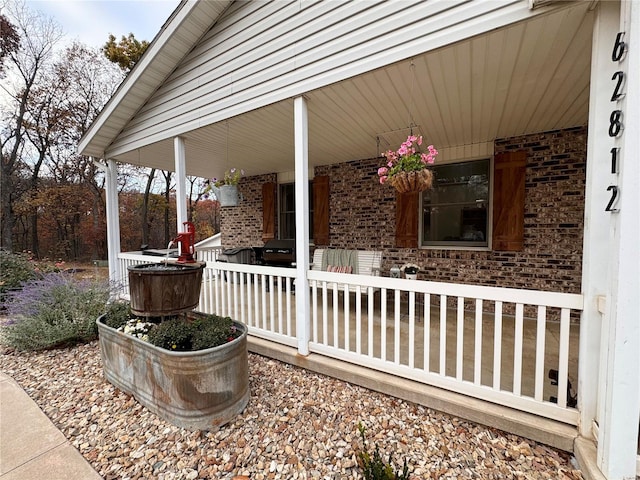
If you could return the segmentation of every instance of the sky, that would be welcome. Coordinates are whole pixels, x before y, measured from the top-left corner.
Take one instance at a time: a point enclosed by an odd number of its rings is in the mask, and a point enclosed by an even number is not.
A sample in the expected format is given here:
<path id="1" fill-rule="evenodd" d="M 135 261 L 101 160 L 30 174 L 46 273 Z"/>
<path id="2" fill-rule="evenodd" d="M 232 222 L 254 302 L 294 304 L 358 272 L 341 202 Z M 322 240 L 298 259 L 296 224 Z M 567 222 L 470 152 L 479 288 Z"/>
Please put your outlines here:
<path id="1" fill-rule="evenodd" d="M 27 0 L 26 4 L 32 10 L 37 10 L 55 19 L 63 28 L 65 35 L 65 40 L 69 42 L 77 40 L 91 47 L 98 48 L 105 44 L 111 32 L 118 41 L 122 35 L 133 33 L 136 39 L 151 41 L 179 3 L 179 0 Z"/>

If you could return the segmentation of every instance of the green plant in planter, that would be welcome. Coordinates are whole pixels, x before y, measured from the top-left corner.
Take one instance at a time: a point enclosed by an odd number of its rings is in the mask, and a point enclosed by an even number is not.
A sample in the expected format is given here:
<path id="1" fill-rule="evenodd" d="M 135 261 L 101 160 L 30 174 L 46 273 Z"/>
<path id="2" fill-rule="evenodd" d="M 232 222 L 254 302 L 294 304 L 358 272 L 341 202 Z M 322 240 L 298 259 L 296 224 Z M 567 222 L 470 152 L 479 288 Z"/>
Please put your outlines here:
<path id="1" fill-rule="evenodd" d="M 367 445 L 365 433 L 366 429 L 363 424 L 359 421 L 358 429 L 362 439 L 363 449 L 357 452 L 357 459 L 365 480 L 409 480 L 409 472 L 406 458 L 404 461 L 402 472 L 395 472 L 390 454 L 388 462 L 385 462 L 380 453 L 378 444 L 371 455 L 367 450 Z"/>
<path id="2" fill-rule="evenodd" d="M 194 317 L 181 315 L 168 318 L 154 317 L 149 318 L 132 315 L 128 302 L 114 302 L 108 306 L 103 322 L 108 326 L 132 335 L 159 347 L 172 351 L 191 351 L 207 349 L 222 345 L 237 338 L 242 334 L 235 328 L 232 318 L 213 315 L 203 315 Z"/>
<path id="3" fill-rule="evenodd" d="M 222 345 L 240 336 L 234 326 L 231 318 L 212 315 L 207 315 L 193 320 L 185 320 L 181 317 L 163 321 L 149 332 L 149 342 L 159 347 L 174 351 L 192 351 L 210 348 Z"/>
<path id="4" fill-rule="evenodd" d="M 108 326 L 115 329 L 118 329 L 124 326 L 132 317 L 130 306 L 128 302 L 113 302 L 108 305 L 105 317 L 103 322 Z"/>

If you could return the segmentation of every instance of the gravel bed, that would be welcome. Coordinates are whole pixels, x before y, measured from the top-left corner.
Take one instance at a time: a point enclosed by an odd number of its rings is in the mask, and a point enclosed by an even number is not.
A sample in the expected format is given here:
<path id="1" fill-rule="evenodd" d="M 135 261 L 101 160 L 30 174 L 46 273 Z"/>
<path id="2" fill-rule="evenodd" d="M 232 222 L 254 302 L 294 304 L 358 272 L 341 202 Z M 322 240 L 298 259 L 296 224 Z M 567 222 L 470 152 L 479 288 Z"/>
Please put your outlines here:
<path id="1" fill-rule="evenodd" d="M 407 459 L 412 479 L 582 479 L 570 455 L 520 437 L 482 426 L 254 354 L 249 354 L 251 398 L 245 411 L 234 421 L 216 431 L 190 431 L 172 426 L 138 404 L 133 397 L 115 388 L 103 379 L 98 342 L 72 348 L 27 354 L 0 350 L 0 369 L 15 379 L 78 450 L 105 479 L 265 479 L 362 479 L 356 460 L 356 451 L 361 445 L 357 426 L 360 421 L 366 426 L 369 449 L 377 445 L 386 460 L 391 453 L 395 466 Z"/>

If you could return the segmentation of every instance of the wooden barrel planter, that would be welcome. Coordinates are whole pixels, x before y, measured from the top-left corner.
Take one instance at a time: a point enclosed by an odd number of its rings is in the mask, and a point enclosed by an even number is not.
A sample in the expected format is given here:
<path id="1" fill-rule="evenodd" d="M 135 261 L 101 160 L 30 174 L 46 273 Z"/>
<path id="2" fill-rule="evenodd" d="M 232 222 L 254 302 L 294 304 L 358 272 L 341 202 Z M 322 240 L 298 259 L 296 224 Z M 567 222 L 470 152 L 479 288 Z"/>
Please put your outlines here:
<path id="1" fill-rule="evenodd" d="M 208 430 L 227 423 L 244 410 L 250 397 L 249 384 L 247 342 L 247 327 L 241 323 L 233 322 L 241 335 L 232 341 L 220 346 L 203 350 L 184 352 L 169 351 L 112 328 L 103 323 L 104 315 L 97 319 L 101 355 L 106 379 L 116 387 L 134 396 L 139 402 L 157 415 L 175 425 L 192 430 Z M 196 311 L 188 315 L 202 315 Z"/>
<path id="2" fill-rule="evenodd" d="M 183 264 L 173 263 L 151 263 L 138 265 L 128 266 L 131 311 L 136 315 L 148 317 L 159 317 L 172 315 L 193 310 L 198 305 L 204 267 L 204 263 Z"/>

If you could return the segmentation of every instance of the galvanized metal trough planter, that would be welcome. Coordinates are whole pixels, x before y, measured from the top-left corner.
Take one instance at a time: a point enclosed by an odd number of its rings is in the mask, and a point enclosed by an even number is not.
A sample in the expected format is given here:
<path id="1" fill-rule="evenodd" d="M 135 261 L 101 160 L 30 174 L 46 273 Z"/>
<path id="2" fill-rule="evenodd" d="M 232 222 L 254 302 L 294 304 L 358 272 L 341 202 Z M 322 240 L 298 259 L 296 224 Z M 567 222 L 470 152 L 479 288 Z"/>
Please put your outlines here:
<path id="1" fill-rule="evenodd" d="M 220 346 L 200 351 L 179 352 L 169 351 L 112 328 L 103 323 L 104 315 L 97 319 L 101 355 L 106 379 L 116 387 L 132 395 L 143 405 L 162 418 L 177 426 L 192 430 L 208 430 L 227 423 L 243 411 L 249 400 L 249 382 L 246 326 L 234 321 L 235 326 L 242 334 L 232 341 Z M 189 315 L 198 315 L 197 311 Z"/>

